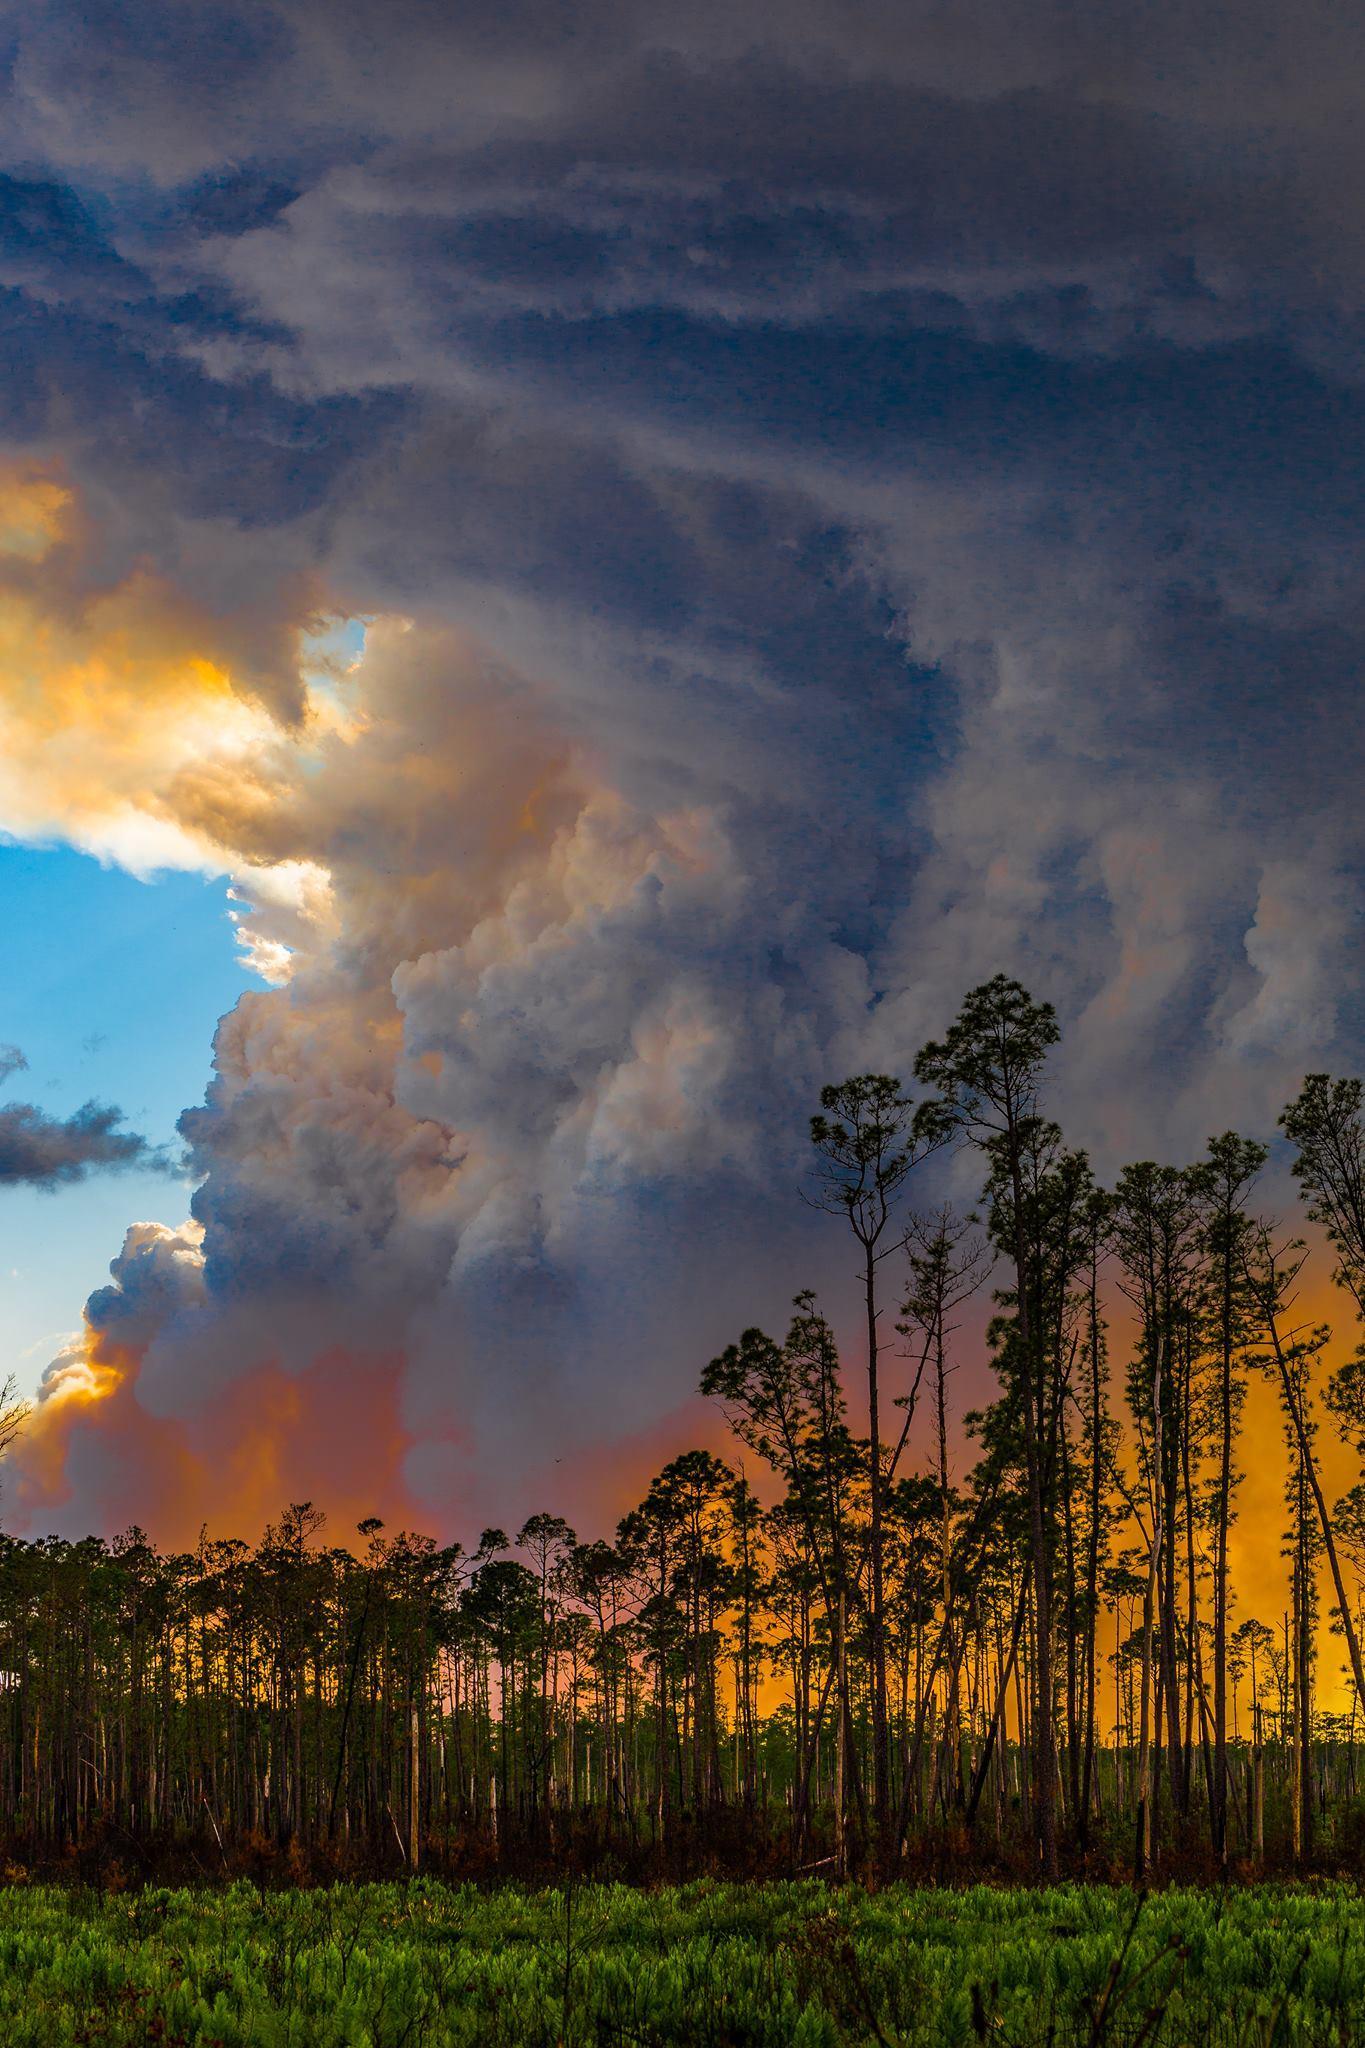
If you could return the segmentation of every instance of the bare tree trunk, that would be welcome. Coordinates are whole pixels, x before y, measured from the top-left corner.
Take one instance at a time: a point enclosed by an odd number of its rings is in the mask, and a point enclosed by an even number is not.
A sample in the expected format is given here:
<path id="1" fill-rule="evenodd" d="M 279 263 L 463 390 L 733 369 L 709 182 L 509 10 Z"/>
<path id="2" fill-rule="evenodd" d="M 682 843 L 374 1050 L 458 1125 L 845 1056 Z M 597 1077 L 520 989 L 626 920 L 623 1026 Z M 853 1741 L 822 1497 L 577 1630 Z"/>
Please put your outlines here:
<path id="1" fill-rule="evenodd" d="M 1278 1328 L 1278 1317 L 1273 1296 L 1261 1299 L 1266 1330 L 1271 1340 L 1287 1411 L 1291 1419 L 1306 1479 L 1314 1500 L 1332 1577 L 1341 1622 L 1357 1692 L 1365 1705 L 1365 1667 L 1351 1605 L 1347 1595 L 1332 1524 L 1319 1480 L 1299 1394 L 1294 1384 Z"/>
<path id="2" fill-rule="evenodd" d="M 1041 1347 L 1035 1342 L 1030 1303 L 1030 1266 L 1024 1229 L 1024 1196 L 1017 1142 L 1012 1142 L 1010 1163 L 1014 1217 L 1014 1253 L 1018 1330 L 1024 1367 L 1021 1394 L 1028 1496 L 1030 1551 L 1034 1607 L 1034 1771 L 1033 1796 L 1035 1833 L 1041 1874 L 1046 1882 L 1055 1882 L 1058 1875 L 1056 1800 L 1056 1754 L 1053 1706 L 1051 1587 L 1043 1483 L 1043 1447 L 1039 1440 L 1039 1417 L 1044 1409 Z"/>
<path id="3" fill-rule="evenodd" d="M 1220 1276 L 1219 1467 L 1214 1572 L 1214 1653 L 1213 1696 L 1214 1746 L 1211 1827 L 1215 1854 L 1225 1869 L 1228 1861 L 1227 1807 L 1228 1787 L 1227 1738 L 1227 1626 L 1229 1602 L 1229 1537 L 1232 1470 L 1233 1399 L 1232 1378 L 1234 1278 L 1232 1268 L 1232 1237 L 1227 1233 Z"/>
<path id="4" fill-rule="evenodd" d="M 421 1784 L 421 1714 L 417 1696 L 414 1692 L 410 1709 L 409 1830 L 409 1862 L 411 1870 L 416 1871 L 419 1865 L 421 1834 L 420 1790 Z"/>
<path id="5" fill-rule="evenodd" d="M 876 1261 L 873 1243 L 866 1243 L 864 1282 L 868 1355 L 871 1610 L 870 1615 L 870 1663 L 872 1722 L 873 1804 L 878 1856 L 885 1866 L 890 1850 L 889 1739 L 886 1678 L 884 1579 L 884 1546 L 878 1370 L 879 1354 L 876 1295 Z"/>
<path id="6" fill-rule="evenodd" d="M 834 1826 L 836 1875 L 842 1879 L 847 1873 L 847 1854 L 845 1808 L 845 1759 L 849 1733 L 848 1722 L 846 1646 L 845 1637 L 846 1609 L 846 1593 L 841 1584 L 839 1593 L 836 1656 L 836 1735 L 834 1773 Z"/>
<path id="7" fill-rule="evenodd" d="M 1151 1866 L 1153 1846 L 1152 1811 L 1152 1770 L 1151 1766 L 1153 1651 L 1155 1601 L 1164 1535 L 1163 1498 L 1160 1471 L 1163 1448 L 1162 1354 L 1158 1347 L 1153 1384 L 1152 1508 L 1153 1524 L 1147 1576 L 1144 1590 L 1139 1735 L 1135 1875 L 1140 1882 Z"/>

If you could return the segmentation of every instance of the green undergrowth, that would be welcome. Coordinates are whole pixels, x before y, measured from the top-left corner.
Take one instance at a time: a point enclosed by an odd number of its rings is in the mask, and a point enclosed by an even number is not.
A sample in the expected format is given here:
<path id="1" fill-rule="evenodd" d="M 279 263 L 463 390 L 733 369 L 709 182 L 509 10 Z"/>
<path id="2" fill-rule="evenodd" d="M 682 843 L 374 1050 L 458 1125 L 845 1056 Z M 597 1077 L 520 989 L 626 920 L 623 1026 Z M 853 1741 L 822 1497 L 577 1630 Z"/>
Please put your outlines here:
<path id="1" fill-rule="evenodd" d="M 735 2044 L 735 2048 L 829 2048 L 870 2042 L 892 2048 L 1196 2048 L 1337 2048 L 1365 2040 L 1365 1921 L 1358 1892 L 1344 1885 L 1134 1894 L 1069 1886 L 1050 1890 L 889 1888 L 873 1895 L 810 1881 L 757 1885 L 698 1883 L 656 1891 L 584 1885 L 565 1891 L 486 1890 L 420 1882 L 288 1892 L 153 1890 L 111 1895 L 19 1885 L 0 1892 L 0 2041 L 8 2048 L 64 2043 L 213 2048 L 493 2048 L 493 2044 Z"/>

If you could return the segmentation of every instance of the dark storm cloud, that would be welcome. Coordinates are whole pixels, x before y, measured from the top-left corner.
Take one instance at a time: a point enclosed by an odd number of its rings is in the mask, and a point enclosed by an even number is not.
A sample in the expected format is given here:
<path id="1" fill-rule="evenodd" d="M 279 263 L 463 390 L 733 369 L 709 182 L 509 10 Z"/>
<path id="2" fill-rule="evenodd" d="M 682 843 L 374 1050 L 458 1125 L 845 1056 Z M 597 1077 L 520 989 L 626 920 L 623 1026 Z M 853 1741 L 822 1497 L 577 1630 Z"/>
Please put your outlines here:
<path id="1" fill-rule="evenodd" d="M 52 1117 L 31 1103 L 0 1103 L 0 1187 L 20 1185 L 50 1190 L 84 1180 L 90 1173 L 159 1164 L 159 1157 L 141 1136 L 121 1129 L 122 1111 L 90 1101 L 66 1119 Z M 0 1046 L 0 1086 L 28 1065 L 16 1046 Z"/>
<path id="2" fill-rule="evenodd" d="M 1138 19 L 1049 9 L 793 5 L 775 9 L 525 8 L 459 19 L 440 7 L 105 6 L 14 16 L 4 234 L 13 437 L 65 444 L 84 474 L 145 504 L 138 544 L 174 556 L 209 515 L 225 522 L 204 579 L 235 601 L 269 553 L 319 565 L 358 607 L 446 610 L 553 677 L 581 730 L 608 720 L 637 773 L 729 786 L 744 749 L 781 759 L 784 791 L 842 810 L 873 759 L 884 762 L 866 836 L 879 907 L 851 888 L 846 916 L 866 934 L 906 915 L 929 830 L 915 791 L 985 765 L 981 690 L 1013 663 L 1048 667 L 1025 696 L 1051 708 L 1036 743 L 1020 718 L 1013 774 L 1043 784 L 1034 820 L 1077 778 L 1104 777 L 1116 817 L 1171 773 L 1197 813 L 1219 789 L 1232 817 L 1287 828 L 1305 787 L 1314 797 L 1314 862 L 1353 857 L 1343 795 L 1360 762 L 1345 718 L 1361 655 L 1359 574 L 1352 559 L 1365 415 L 1355 377 L 1362 277 L 1361 145 L 1346 86 L 1362 37 L 1341 11 L 1146 9 Z M 1062 878 L 1091 841 L 1043 857 L 1058 971 L 1096 878 Z M 758 777 L 753 856 L 794 836 Z M 1072 961 L 1078 1001 L 1105 969 Z M 1230 918 L 1252 915 L 1250 876 Z"/>

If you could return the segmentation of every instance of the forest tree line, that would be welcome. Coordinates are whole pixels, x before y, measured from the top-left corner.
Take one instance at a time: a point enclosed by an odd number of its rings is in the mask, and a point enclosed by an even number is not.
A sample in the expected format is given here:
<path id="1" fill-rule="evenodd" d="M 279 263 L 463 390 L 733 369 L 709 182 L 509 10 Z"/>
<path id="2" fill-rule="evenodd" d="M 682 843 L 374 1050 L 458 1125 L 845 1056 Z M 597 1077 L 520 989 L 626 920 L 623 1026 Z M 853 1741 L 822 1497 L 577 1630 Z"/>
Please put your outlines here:
<path id="1" fill-rule="evenodd" d="M 1329 1368 L 1330 1330 L 1295 1319 L 1303 1243 L 1257 1210 L 1263 1144 L 1226 1132 L 1186 1169 L 1138 1162 L 1105 1189 L 1045 1111 L 1045 1067 L 1059 1034 L 1052 1009 L 1000 976 L 969 993 L 947 1035 L 915 1058 L 912 1082 L 864 1074 L 825 1089 L 812 1126 L 810 1198 L 849 1231 L 863 1277 L 864 1355 L 845 1361 L 813 1294 L 798 1294 L 785 1333 L 746 1329 L 700 1376 L 735 1439 L 731 1457 L 691 1449 L 667 1463 L 609 1541 L 588 1541 L 548 1513 L 466 1548 L 362 1522 L 359 1547 L 329 1545 L 321 1512 L 295 1503 L 256 1545 L 203 1538 L 193 1553 L 165 1554 L 135 1528 L 112 1542 L 0 1539 L 0 1835 L 14 1856 L 119 1840 L 144 1864 L 171 1840 L 228 1869 L 252 1846 L 408 1869 L 537 1853 L 622 1862 L 714 1857 L 883 1874 L 933 1855 L 961 1867 L 1134 1872 L 1352 1860 L 1365 1833 L 1365 1483 L 1330 1499 L 1318 1432 L 1337 1431 L 1365 1457 L 1365 1353 Z M 1365 1318 L 1365 1145 L 1360 1082 L 1313 1074 L 1280 1119 L 1307 1214 L 1329 1243 L 1348 1320 Z M 1285 1605 L 1274 1615 L 1244 1613 L 1230 1573 L 1250 1384 L 1272 1387 L 1283 1423 Z M 994 1399 L 963 1417 L 952 1401 L 963 1307 L 987 1289 Z M 947 1147 L 967 1147 L 980 1166 L 977 1213 L 915 1207 L 917 1171 Z"/>

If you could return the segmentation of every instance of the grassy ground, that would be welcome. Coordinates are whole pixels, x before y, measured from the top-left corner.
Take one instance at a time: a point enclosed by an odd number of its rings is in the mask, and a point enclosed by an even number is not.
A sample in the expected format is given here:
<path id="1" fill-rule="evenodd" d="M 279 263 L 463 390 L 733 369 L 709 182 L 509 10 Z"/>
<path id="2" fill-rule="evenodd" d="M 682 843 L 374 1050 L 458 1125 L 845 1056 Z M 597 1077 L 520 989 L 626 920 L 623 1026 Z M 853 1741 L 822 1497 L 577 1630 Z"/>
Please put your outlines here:
<path id="1" fill-rule="evenodd" d="M 1157 1893 L 1140 1906 L 1130 1893 L 1068 1887 L 1050 1891 L 890 1889 L 873 1897 L 809 1882 L 746 1887 L 700 1883 L 657 1892 L 584 1886 L 569 1892 L 482 1891 L 422 1883 L 272 1893 L 149 1891 L 115 1896 L 21 1886 L 0 1891 L 0 2040 L 9 2048 L 65 2043 L 196 2045 L 200 2048 L 447 2048 L 447 2044 L 743 2044 L 743 2048 L 822 2048 L 853 2042 L 927 2048 L 986 2042 L 1001 2048 L 1302 2048 L 1365 2042 L 1365 1911 L 1350 1887 Z"/>

